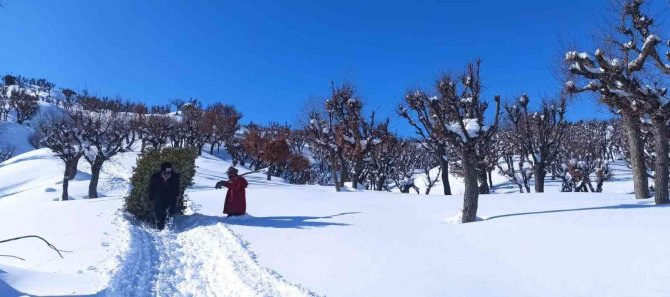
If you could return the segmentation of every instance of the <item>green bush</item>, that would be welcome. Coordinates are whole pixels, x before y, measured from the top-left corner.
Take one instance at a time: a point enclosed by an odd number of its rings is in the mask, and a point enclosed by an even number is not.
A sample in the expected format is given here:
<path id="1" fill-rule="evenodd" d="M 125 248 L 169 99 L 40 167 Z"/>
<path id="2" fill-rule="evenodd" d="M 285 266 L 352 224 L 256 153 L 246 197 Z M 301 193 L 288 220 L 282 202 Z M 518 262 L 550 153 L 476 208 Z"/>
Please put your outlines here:
<path id="1" fill-rule="evenodd" d="M 148 221 L 153 218 L 153 204 L 148 195 L 148 188 L 151 175 L 156 172 L 160 171 L 160 165 L 164 162 L 170 162 L 173 166 L 173 170 L 180 174 L 181 192 L 182 198 L 186 188 L 190 187 L 193 183 L 193 177 L 195 174 L 195 160 L 198 155 L 198 149 L 172 148 L 165 148 L 161 150 L 153 150 L 143 153 L 137 162 L 137 166 L 133 170 L 133 174 L 131 178 L 131 188 L 130 193 L 125 199 L 125 210 L 139 219 L 144 221 Z M 182 214 L 186 208 L 186 197 L 183 198 L 178 214 Z"/>

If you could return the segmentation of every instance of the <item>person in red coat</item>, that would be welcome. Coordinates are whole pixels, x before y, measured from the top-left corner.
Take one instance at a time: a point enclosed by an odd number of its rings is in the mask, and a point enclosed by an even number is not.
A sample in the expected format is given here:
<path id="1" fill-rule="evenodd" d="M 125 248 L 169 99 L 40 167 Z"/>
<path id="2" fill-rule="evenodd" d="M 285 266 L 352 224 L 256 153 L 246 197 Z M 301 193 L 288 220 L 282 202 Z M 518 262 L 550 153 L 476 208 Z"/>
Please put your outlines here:
<path id="1" fill-rule="evenodd" d="M 229 179 L 228 181 L 223 181 L 217 182 L 216 187 L 217 189 L 223 187 L 228 188 L 225 200 L 223 213 L 228 215 L 228 217 L 235 216 L 240 216 L 246 214 L 246 198 L 245 189 L 248 185 L 246 179 L 238 175 L 238 170 L 231 166 L 226 172 Z"/>

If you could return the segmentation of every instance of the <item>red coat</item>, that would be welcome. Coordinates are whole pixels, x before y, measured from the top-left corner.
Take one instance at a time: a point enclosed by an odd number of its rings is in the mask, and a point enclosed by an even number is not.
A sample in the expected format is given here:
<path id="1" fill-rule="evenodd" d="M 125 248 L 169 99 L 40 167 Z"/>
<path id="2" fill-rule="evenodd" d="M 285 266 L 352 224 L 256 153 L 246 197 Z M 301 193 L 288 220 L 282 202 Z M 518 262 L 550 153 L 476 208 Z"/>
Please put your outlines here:
<path id="1" fill-rule="evenodd" d="M 228 188 L 226 195 L 223 213 L 225 214 L 240 215 L 246 213 L 246 200 L 245 189 L 248 185 L 248 182 L 243 177 L 239 176 L 235 176 L 228 181 L 223 182 L 223 186 Z"/>

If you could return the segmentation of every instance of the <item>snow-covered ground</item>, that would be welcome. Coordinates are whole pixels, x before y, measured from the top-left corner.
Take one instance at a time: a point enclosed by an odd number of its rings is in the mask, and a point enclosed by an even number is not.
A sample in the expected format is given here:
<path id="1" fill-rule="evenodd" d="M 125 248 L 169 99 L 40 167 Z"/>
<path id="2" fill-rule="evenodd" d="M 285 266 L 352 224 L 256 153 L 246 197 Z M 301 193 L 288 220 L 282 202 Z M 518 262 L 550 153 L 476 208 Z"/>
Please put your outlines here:
<path id="1" fill-rule="evenodd" d="M 224 178 L 227 161 L 205 153 L 197 161 L 195 184 L 187 193 L 192 201 L 188 215 L 176 219 L 171 231 L 158 232 L 129 222 L 120 210 L 137 153 L 123 153 L 104 167 L 100 183 L 101 199 L 85 199 L 90 169 L 82 159 L 77 177 L 70 185 L 71 201 L 59 201 L 63 164 L 47 150 L 41 149 L 17 156 L 0 165 L 0 235 L 0 239 L 29 234 L 40 235 L 65 252 L 63 259 L 41 242 L 31 239 L 0 244 L 0 254 L 20 256 L 26 261 L 0 256 L 0 296 L 38 295 L 157 296 L 615 296 L 670 296 L 670 288 L 662 280 L 670 278 L 670 260 L 665 254 L 670 240 L 669 207 L 650 205 L 651 201 L 636 201 L 628 192 L 633 186 L 624 167 L 615 167 L 615 181 L 605 183 L 605 194 L 559 193 L 549 186 L 547 194 L 501 194 L 481 196 L 479 214 L 483 221 L 461 225 L 447 223 L 458 212 L 462 203 L 460 196 L 423 195 L 360 191 L 336 193 L 331 187 L 289 185 L 280 180 L 266 181 L 262 174 L 249 174 L 248 217 L 228 220 L 222 218 L 224 191 L 213 189 L 214 182 Z M 459 189 L 458 180 L 452 179 L 452 188 Z M 499 179 L 501 190 L 505 179 Z"/>

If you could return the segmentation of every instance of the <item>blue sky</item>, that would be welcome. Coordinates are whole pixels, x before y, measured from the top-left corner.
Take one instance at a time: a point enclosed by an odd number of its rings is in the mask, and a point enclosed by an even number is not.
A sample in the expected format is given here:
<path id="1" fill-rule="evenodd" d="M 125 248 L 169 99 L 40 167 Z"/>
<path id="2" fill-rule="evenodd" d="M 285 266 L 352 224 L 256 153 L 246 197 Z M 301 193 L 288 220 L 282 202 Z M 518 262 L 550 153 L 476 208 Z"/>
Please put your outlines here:
<path id="1" fill-rule="evenodd" d="M 305 99 L 328 96 L 330 80 L 354 82 L 369 110 L 395 117 L 394 110 L 410 87 L 429 87 L 442 72 L 460 72 L 467 61 L 481 57 L 486 98 L 491 98 L 496 93 L 510 100 L 525 92 L 534 100 L 555 94 L 560 87 L 550 70 L 562 56 L 561 43 L 573 41 L 590 50 L 591 35 L 604 26 L 609 0 L 570 1 L 293 1 L 131 1 L 65 0 L 61 1 L 3 0 L 5 9 L 0 9 L 0 34 L 4 37 L 0 51 L 0 72 L 47 78 L 61 87 L 87 89 L 96 95 L 117 95 L 151 104 L 167 103 L 170 98 L 199 98 L 205 103 L 222 102 L 232 104 L 242 111 L 245 122 L 294 122 Z M 609 112 L 588 97 L 573 104 L 569 113 L 571 119 L 609 117 Z M 403 133 L 407 129 L 401 119 L 393 119 L 395 129 Z"/>

